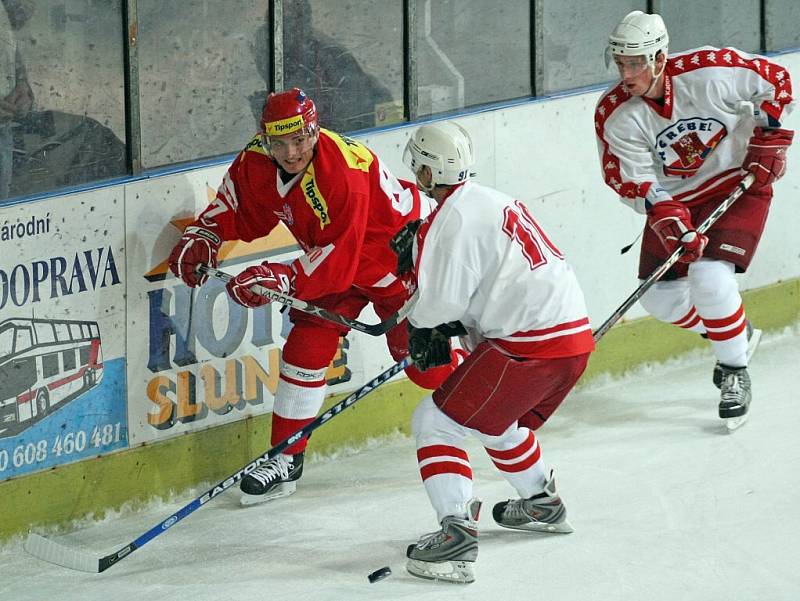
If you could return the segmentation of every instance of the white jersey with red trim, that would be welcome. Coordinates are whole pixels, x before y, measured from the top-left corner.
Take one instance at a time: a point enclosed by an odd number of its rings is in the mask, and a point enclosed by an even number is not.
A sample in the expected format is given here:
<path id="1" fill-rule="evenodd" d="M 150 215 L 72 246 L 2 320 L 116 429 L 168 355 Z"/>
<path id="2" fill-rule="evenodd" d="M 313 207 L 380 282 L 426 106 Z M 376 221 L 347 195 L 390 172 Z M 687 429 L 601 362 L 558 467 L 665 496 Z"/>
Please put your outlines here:
<path id="1" fill-rule="evenodd" d="M 779 127 L 782 114 L 792 101 L 791 81 L 787 70 L 763 57 L 728 48 L 704 47 L 669 56 L 665 70 L 665 88 L 663 104 L 647 98 L 632 96 L 621 82 L 611 87 L 599 100 L 595 114 L 595 127 L 604 180 L 620 195 L 621 200 L 643 214 L 647 201 L 653 203 L 672 198 L 689 203 L 700 200 L 712 193 L 731 189 L 743 175 L 740 168 L 745 156 L 747 144 L 755 126 Z"/>
<path id="2" fill-rule="evenodd" d="M 425 221 L 418 231 L 414 249 L 417 298 L 409 317 L 413 326 L 431 328 L 443 323 L 458 320 L 472 333 L 489 340 L 508 354 L 524 357 L 550 358 L 574 356 L 592 351 L 594 344 L 584 298 L 573 270 L 522 203 L 496 190 L 468 181 L 453 191 Z"/>

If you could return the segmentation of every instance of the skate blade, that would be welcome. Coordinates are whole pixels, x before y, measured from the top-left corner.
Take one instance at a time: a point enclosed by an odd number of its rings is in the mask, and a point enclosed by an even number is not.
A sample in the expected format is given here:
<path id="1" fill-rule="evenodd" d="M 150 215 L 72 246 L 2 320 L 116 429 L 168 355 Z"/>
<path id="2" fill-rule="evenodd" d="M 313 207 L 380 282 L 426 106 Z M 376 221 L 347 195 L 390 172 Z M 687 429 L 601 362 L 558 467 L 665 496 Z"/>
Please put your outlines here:
<path id="1" fill-rule="evenodd" d="M 442 582 L 448 582 L 460 584 L 468 584 L 474 582 L 475 578 L 472 568 L 472 562 L 460 561 L 429 562 L 411 559 L 408 559 L 406 568 L 409 573 L 420 578 Z"/>
<path id="2" fill-rule="evenodd" d="M 272 500 L 284 497 L 289 496 L 296 491 L 296 481 L 282 483 L 268 493 L 261 495 L 253 495 L 244 493 L 240 499 L 241 506 L 249 506 L 261 504 Z"/>
<path id="3" fill-rule="evenodd" d="M 727 430 L 731 432 L 739 428 L 746 423 L 748 418 L 748 414 L 746 413 L 740 416 L 727 418 L 724 420 Z"/>
<path id="4" fill-rule="evenodd" d="M 498 523 L 500 526 L 511 529 L 524 531 L 548 533 L 571 533 L 575 531 L 569 522 L 566 520 L 560 523 L 530 522 L 516 526 L 502 524 Z"/>

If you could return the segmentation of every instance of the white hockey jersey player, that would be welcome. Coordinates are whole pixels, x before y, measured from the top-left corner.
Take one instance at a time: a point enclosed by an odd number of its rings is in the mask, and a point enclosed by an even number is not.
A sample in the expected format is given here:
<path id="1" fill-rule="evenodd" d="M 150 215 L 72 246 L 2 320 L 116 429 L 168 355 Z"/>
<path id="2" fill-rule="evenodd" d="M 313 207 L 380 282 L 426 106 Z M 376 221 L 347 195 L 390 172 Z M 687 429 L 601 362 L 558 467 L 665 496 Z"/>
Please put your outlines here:
<path id="1" fill-rule="evenodd" d="M 661 15 L 633 11 L 627 14 L 609 35 L 606 55 L 617 67 L 621 80 L 599 99 L 594 117 L 603 178 L 625 204 L 648 216 L 642 236 L 638 276 L 645 280 L 680 246 L 682 255 L 640 299 L 640 304 L 656 319 L 707 336 L 716 358 L 712 381 L 720 390 L 719 415 L 731 429 L 739 426 L 746 417 L 752 394 L 747 364 L 758 340 L 758 332 L 748 322 L 735 274 L 747 272 L 763 233 L 773 195 L 773 184 L 784 175 L 794 132 L 781 127 L 781 121 L 793 98 L 789 71 L 771 60 L 732 48 L 703 47 L 668 56 L 669 36 Z M 748 171 L 753 177 L 752 183 L 706 232 L 696 232 L 740 184 Z"/>
<path id="2" fill-rule="evenodd" d="M 453 582 L 471 582 L 474 578 L 470 564 L 478 558 L 477 519 L 481 501 L 472 498 L 472 469 L 462 439 L 472 435 L 480 441 L 497 469 L 520 497 L 495 504 L 492 513 L 498 525 L 522 531 L 571 532 L 562 500 L 556 492 L 553 476 L 546 470 L 539 441 L 534 433 L 560 405 L 584 371 L 594 344 L 583 296 L 572 268 L 520 201 L 470 180 L 474 149 L 468 132 L 453 122 L 421 126 L 409 140 L 405 161 L 416 176 L 418 186 L 437 201 L 439 207 L 419 226 L 413 251 L 417 296 L 408 321 L 418 329 L 410 334 L 410 356 L 421 365 L 433 356 L 443 356 L 440 324 L 459 321 L 469 333 L 468 356 L 438 389 L 421 401 L 412 418 L 420 475 L 442 528 L 407 548 L 409 573 L 423 578 Z"/>
<path id="3" fill-rule="evenodd" d="M 620 196 L 622 201 L 630 204 L 640 213 L 645 213 L 645 199 L 652 204 L 669 198 L 692 204 L 718 192 L 728 193 L 742 177 L 741 166 L 755 126 L 779 126 L 785 108 L 792 100 L 791 81 L 786 69 L 761 57 L 730 48 L 702 47 L 670 56 L 665 67 L 663 103 L 643 96 L 632 96 L 622 81 L 609 89 L 598 103 L 595 115 L 595 127 L 604 179 Z"/>
<path id="4" fill-rule="evenodd" d="M 415 261 L 418 298 L 408 318 L 414 326 L 431 328 L 445 322 L 460 321 L 469 332 L 489 340 L 506 354 L 521 357 L 548 358 L 573 356 L 592 351 L 594 346 L 584 298 L 572 269 L 556 246 L 550 241 L 523 203 L 493 189 L 468 181 L 455 189 L 423 224 L 418 234 Z"/>

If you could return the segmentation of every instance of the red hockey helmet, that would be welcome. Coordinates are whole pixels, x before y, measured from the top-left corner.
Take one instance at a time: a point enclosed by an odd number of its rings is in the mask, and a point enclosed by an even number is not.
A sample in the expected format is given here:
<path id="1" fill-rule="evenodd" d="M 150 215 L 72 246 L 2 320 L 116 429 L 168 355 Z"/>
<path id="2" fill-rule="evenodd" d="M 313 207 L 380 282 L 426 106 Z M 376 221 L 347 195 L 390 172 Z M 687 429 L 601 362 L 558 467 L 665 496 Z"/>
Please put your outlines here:
<path id="1" fill-rule="evenodd" d="M 263 130 L 267 137 L 287 135 L 298 132 L 314 135 L 318 129 L 318 124 L 316 108 L 313 101 L 299 88 L 293 88 L 287 91 L 270 93 L 267 99 L 264 108 L 261 121 Z"/>

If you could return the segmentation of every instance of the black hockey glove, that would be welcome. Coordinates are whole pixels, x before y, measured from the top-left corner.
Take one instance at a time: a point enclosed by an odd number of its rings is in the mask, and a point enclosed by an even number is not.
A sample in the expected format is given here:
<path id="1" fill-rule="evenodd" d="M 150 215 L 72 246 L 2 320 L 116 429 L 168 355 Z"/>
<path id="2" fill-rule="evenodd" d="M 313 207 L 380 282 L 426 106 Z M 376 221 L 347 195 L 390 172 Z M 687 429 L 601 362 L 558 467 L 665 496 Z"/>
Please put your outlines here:
<path id="1" fill-rule="evenodd" d="M 444 323 L 437 326 L 435 329 L 442 334 L 449 338 L 467 335 L 467 330 L 460 321 L 454 321 L 452 322 Z"/>
<path id="2" fill-rule="evenodd" d="M 419 371 L 423 372 L 431 368 L 451 364 L 451 352 L 450 337 L 466 334 L 466 330 L 460 322 L 456 321 L 447 324 L 443 324 L 431 329 L 427 328 L 415 328 L 409 324 L 409 353 Z"/>
<path id="3" fill-rule="evenodd" d="M 451 350 L 449 338 L 434 328 L 415 328 L 409 324 L 409 354 L 418 370 L 423 372 L 431 368 L 450 364 L 451 359 Z"/>
<path id="4" fill-rule="evenodd" d="M 397 275 L 401 276 L 413 268 L 413 261 L 412 254 L 414 239 L 417 231 L 422 221 L 420 220 L 414 220 L 409 222 L 394 235 L 390 242 L 390 247 L 397 256 L 398 260 Z"/>

